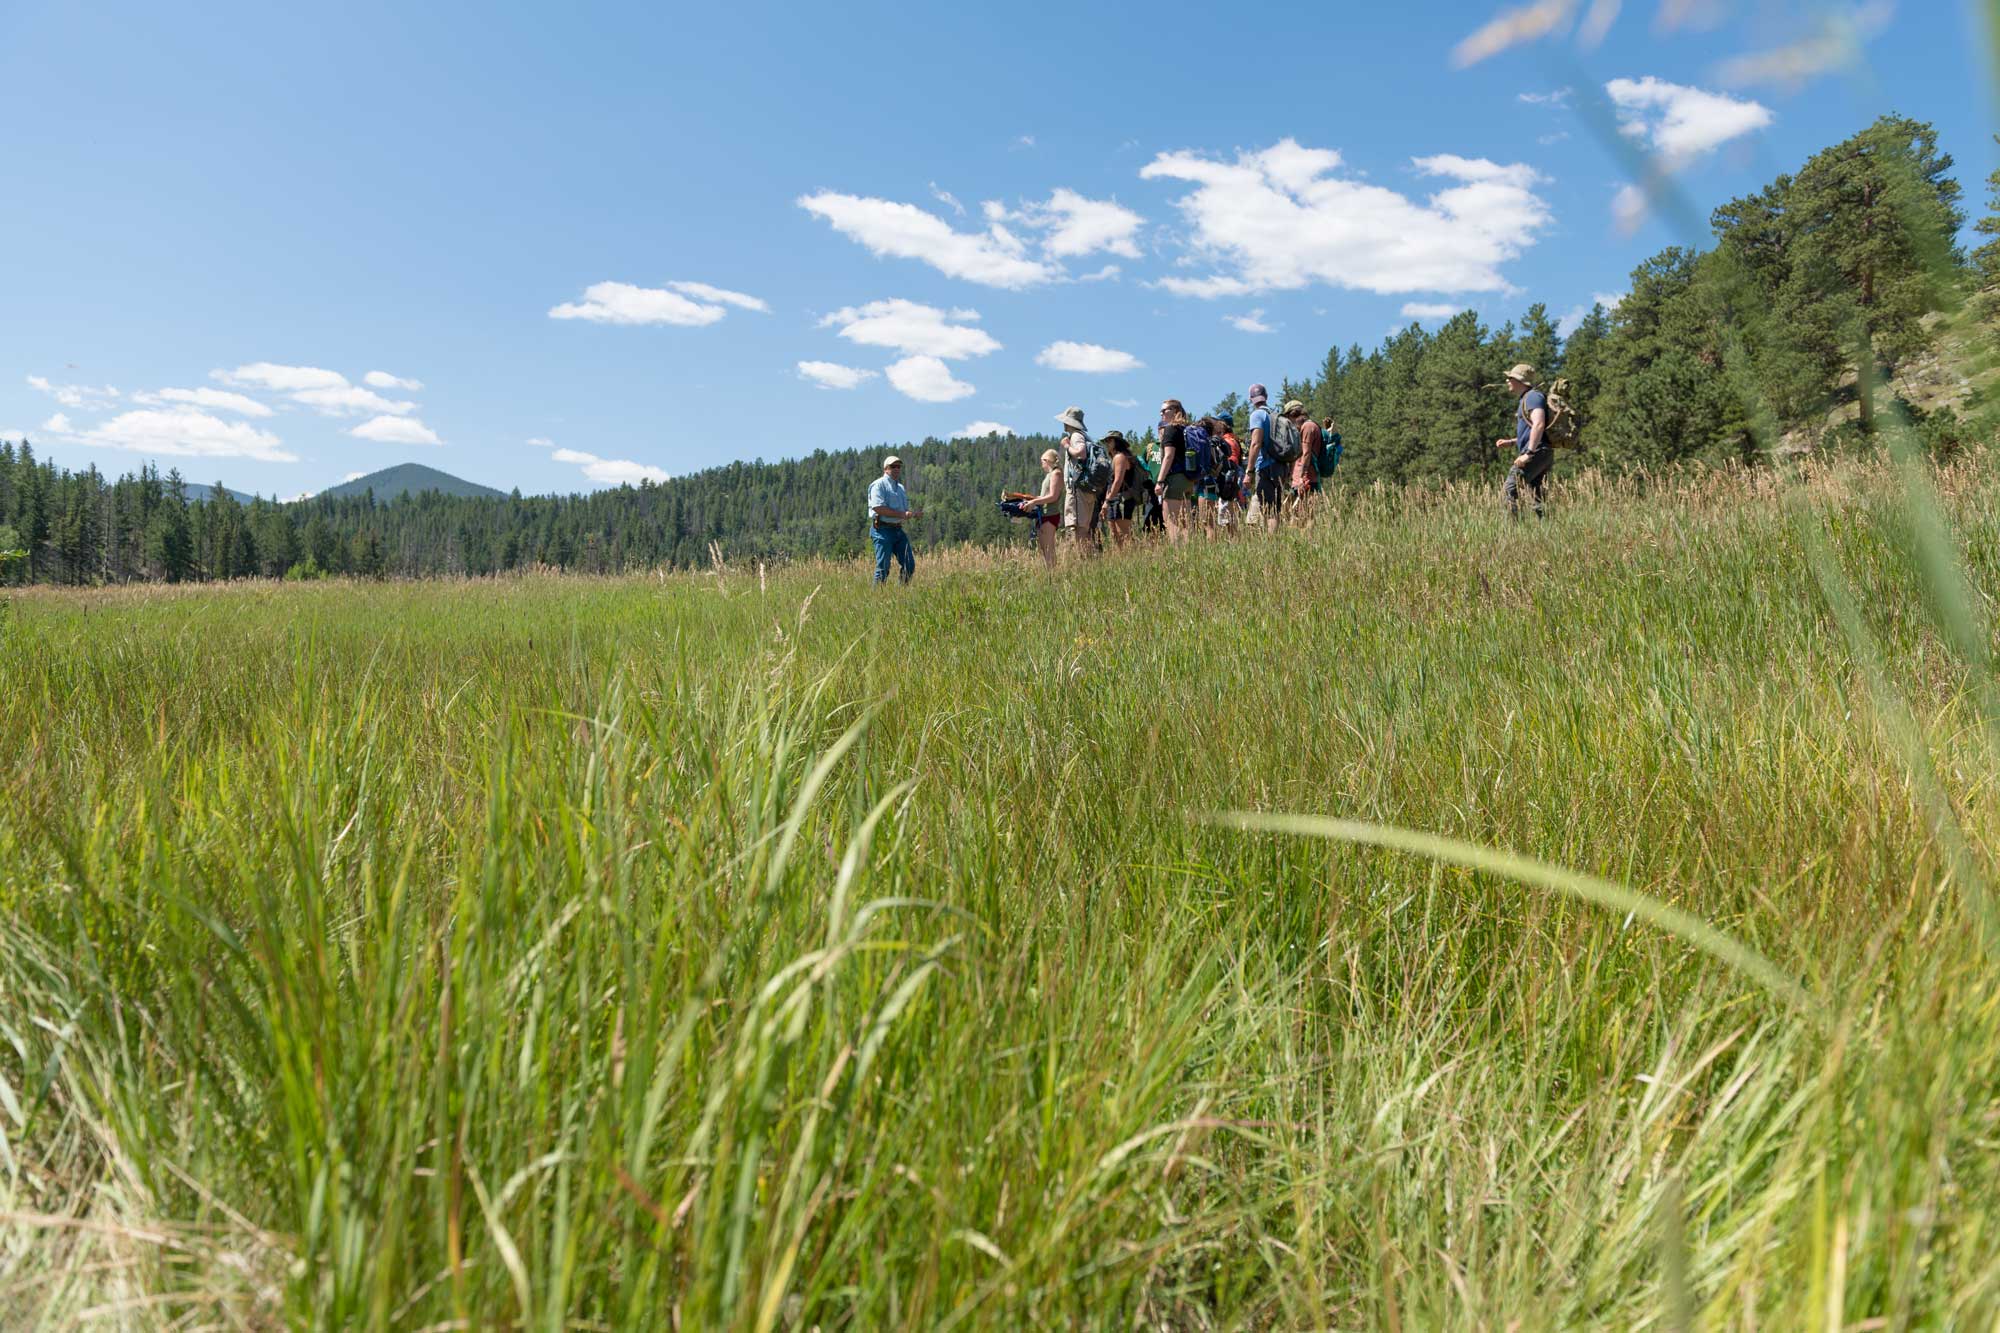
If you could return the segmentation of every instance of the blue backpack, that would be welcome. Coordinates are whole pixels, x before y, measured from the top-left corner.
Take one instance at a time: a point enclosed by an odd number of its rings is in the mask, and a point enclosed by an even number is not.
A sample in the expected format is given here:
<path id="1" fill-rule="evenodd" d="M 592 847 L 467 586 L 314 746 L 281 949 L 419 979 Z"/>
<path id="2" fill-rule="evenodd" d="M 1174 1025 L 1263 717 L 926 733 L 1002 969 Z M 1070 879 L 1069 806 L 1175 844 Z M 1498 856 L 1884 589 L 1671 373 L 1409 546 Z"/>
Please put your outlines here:
<path id="1" fill-rule="evenodd" d="M 1210 437 L 1205 427 L 1198 424 L 1190 424 L 1185 427 L 1185 445 L 1177 462 L 1177 471 L 1197 478 L 1207 478 L 1211 473 L 1214 462 Z"/>

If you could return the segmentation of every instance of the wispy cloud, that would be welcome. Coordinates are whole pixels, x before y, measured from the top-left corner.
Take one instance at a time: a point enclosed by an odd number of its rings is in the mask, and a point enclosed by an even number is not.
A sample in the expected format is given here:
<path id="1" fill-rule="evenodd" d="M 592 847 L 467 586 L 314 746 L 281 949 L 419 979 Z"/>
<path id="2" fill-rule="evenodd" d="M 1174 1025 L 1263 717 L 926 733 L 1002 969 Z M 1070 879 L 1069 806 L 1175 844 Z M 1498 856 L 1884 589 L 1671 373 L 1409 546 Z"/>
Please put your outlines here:
<path id="1" fill-rule="evenodd" d="M 381 370 L 372 370 L 363 375 L 363 383 L 372 388 L 388 390 L 394 389 L 412 392 L 423 390 L 424 386 L 421 381 L 411 378 L 400 377 Z"/>
<path id="2" fill-rule="evenodd" d="M 195 388 L 168 388 L 155 391 L 135 392 L 132 396 L 133 402 L 145 405 L 183 405 L 259 418 L 272 417 L 273 409 L 266 404 L 243 394 L 204 386 Z"/>
<path id="3" fill-rule="evenodd" d="M 1244 314 L 1225 316 L 1225 322 L 1240 332 L 1255 334 L 1268 334 L 1276 331 L 1274 327 L 1265 322 L 1263 308 L 1256 308 Z"/>
<path id="4" fill-rule="evenodd" d="M 28 375 L 25 381 L 30 387 L 53 398 L 59 405 L 74 408 L 97 408 L 119 399 L 122 393 L 113 386 L 92 386 L 76 384 L 55 384 L 44 376 Z"/>
<path id="5" fill-rule="evenodd" d="M 1647 76 L 1641 79 L 1616 78 L 1605 85 L 1607 94 L 1617 111 L 1621 133 L 1653 150 L 1650 173 L 1654 185 L 1733 140 L 1766 128 L 1775 121 L 1774 113 L 1760 103 Z M 1611 211 L 1622 230 L 1632 231 L 1644 220 L 1650 204 L 1648 189 L 1629 182 L 1615 190 Z"/>
<path id="6" fill-rule="evenodd" d="M 586 287 L 582 301 L 560 303 L 549 310 L 549 318 L 628 326 L 661 325 L 700 327 L 716 324 L 726 317 L 728 306 L 764 313 L 770 307 L 759 298 L 697 282 L 671 282 L 660 288 L 648 288 L 617 281 L 603 281 Z"/>
<path id="7" fill-rule="evenodd" d="M 1462 305 L 1449 303 L 1408 302 L 1403 305 L 1400 312 L 1405 318 L 1442 320 L 1452 318 L 1466 308 Z"/>
<path id="8" fill-rule="evenodd" d="M 827 191 L 800 197 L 797 204 L 877 256 L 915 259 L 950 277 L 1007 290 L 1018 290 L 1051 282 L 1060 275 L 1055 266 L 1028 256 L 1025 244 L 998 222 L 982 232 L 961 232 L 943 219 L 912 204 Z"/>
<path id="9" fill-rule="evenodd" d="M 797 361 L 797 369 L 801 376 L 822 389 L 841 390 L 851 390 L 877 375 L 876 370 L 852 367 L 832 362 L 813 360 Z"/>
<path id="10" fill-rule="evenodd" d="M 1005 437 L 1012 436 L 1016 433 L 1011 427 L 999 422 L 982 420 L 968 423 L 953 434 L 952 438 L 979 439 L 997 435 Z"/>
<path id="11" fill-rule="evenodd" d="M 1036 356 L 1035 363 L 1047 369 L 1083 373 L 1120 373 L 1143 368 L 1144 363 L 1130 353 L 1096 344 L 1071 341 L 1056 341 L 1043 348 Z"/>
<path id="12" fill-rule="evenodd" d="M 349 429 L 348 434 L 359 439 L 386 444 L 441 446 L 443 442 L 434 431 L 417 418 L 406 416 L 380 415 Z"/>
<path id="13" fill-rule="evenodd" d="M 643 481 L 663 483 L 670 479 L 670 474 L 661 468 L 627 459 L 607 459 L 587 452 L 566 448 L 555 448 L 551 455 L 553 461 L 578 466 L 587 479 L 605 486 L 636 485 Z"/>

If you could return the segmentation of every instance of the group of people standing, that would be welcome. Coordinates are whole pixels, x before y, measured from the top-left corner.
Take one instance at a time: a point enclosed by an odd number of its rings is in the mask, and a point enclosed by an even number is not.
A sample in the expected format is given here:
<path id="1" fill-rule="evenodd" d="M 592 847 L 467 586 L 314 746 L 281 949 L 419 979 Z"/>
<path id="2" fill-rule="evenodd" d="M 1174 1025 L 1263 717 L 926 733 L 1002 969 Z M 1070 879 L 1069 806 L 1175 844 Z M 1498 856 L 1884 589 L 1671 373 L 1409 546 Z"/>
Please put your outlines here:
<path id="1" fill-rule="evenodd" d="M 1007 513 L 1033 521 L 1037 549 L 1053 569 L 1063 534 L 1087 555 L 1100 551 L 1102 531 L 1120 548 L 1133 540 L 1136 528 L 1159 526 L 1170 542 L 1185 542 L 1195 531 L 1232 537 L 1255 522 L 1272 532 L 1304 510 L 1340 463 L 1345 448 L 1332 418 L 1316 422 L 1300 400 L 1288 400 L 1273 413 L 1264 384 L 1250 385 L 1246 431 L 1240 438 L 1232 415 L 1191 418 L 1178 398 L 1162 402 L 1156 445 L 1145 459 L 1117 429 L 1093 439 L 1077 406 L 1057 416 L 1065 431 L 1058 446 L 1040 455 L 1044 476 L 1038 493 L 1009 493 L 1001 503 Z M 1496 443 L 1517 449 L 1503 493 L 1515 517 L 1526 492 L 1539 518 L 1553 453 L 1545 432 L 1549 418 L 1546 398 L 1532 387 L 1534 369 L 1522 363 L 1506 372 L 1507 386 L 1517 401 L 1517 434 Z M 877 583 L 886 581 L 893 560 L 906 584 L 914 574 L 914 556 L 904 524 L 923 515 L 909 504 L 900 456 L 890 455 L 868 496 Z"/>

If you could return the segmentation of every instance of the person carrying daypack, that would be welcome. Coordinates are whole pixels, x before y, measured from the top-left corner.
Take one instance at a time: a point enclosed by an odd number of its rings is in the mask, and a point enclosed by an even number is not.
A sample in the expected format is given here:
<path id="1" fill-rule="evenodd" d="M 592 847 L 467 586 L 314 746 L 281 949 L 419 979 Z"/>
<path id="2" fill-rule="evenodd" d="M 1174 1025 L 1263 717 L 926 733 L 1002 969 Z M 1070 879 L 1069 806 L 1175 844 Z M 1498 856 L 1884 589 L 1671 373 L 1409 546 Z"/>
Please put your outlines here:
<path id="1" fill-rule="evenodd" d="M 1297 456 L 1291 466 L 1291 491 L 1295 502 L 1303 502 L 1317 489 L 1319 477 L 1314 464 L 1321 446 L 1321 429 L 1311 418 L 1302 401 L 1293 398 L 1284 404 L 1276 434 L 1283 436 L 1287 428 L 1297 434 Z"/>
<path id="2" fill-rule="evenodd" d="M 1315 469 L 1322 482 L 1333 476 L 1338 467 L 1344 452 L 1342 436 L 1335 428 L 1334 418 L 1329 414 L 1321 424 L 1320 445 L 1314 459 Z"/>
<path id="3" fill-rule="evenodd" d="M 1063 523 L 1081 550 L 1094 553 L 1098 515 L 1103 496 L 1110 487 L 1112 476 L 1111 460 L 1102 444 L 1091 438 L 1086 429 L 1082 408 L 1071 406 L 1058 416 L 1058 420 L 1066 429 L 1062 444 L 1065 453 Z"/>
<path id="4" fill-rule="evenodd" d="M 1521 491 L 1525 489 L 1531 493 L 1534 513 L 1538 519 L 1544 517 L 1544 489 L 1553 464 L 1554 444 L 1547 436 L 1551 418 L 1547 395 L 1533 387 L 1534 367 L 1519 362 L 1505 373 L 1506 390 L 1517 399 L 1515 437 L 1496 440 L 1496 447 L 1503 451 L 1511 448 L 1515 454 L 1503 487 L 1503 495 L 1511 519 L 1519 520 Z"/>
<path id="5" fill-rule="evenodd" d="M 1299 448 L 1297 429 L 1269 410 L 1266 387 L 1260 383 L 1251 385 L 1247 395 L 1252 408 L 1249 419 L 1249 465 L 1254 483 L 1254 499 L 1266 529 L 1275 532 L 1280 524 L 1284 494 L 1288 484 L 1290 466 L 1297 460 Z"/>
<path id="6" fill-rule="evenodd" d="M 1161 450 L 1160 474 L 1155 491 L 1161 499 L 1168 538 L 1177 544 L 1187 537 L 1189 502 L 1194 493 L 1199 468 L 1207 453 L 1207 436 L 1204 430 L 1191 439 L 1187 413 L 1178 399 L 1166 399 L 1162 405 L 1159 426 Z M 1196 444 L 1201 448 L 1200 458 L 1196 454 Z"/>
<path id="7" fill-rule="evenodd" d="M 1215 467 L 1208 486 L 1202 493 L 1203 515 L 1213 527 L 1233 537 L 1240 529 L 1239 517 L 1241 512 L 1244 473 L 1242 448 L 1234 433 L 1233 416 L 1225 415 L 1211 419 L 1210 432 L 1214 445 Z"/>

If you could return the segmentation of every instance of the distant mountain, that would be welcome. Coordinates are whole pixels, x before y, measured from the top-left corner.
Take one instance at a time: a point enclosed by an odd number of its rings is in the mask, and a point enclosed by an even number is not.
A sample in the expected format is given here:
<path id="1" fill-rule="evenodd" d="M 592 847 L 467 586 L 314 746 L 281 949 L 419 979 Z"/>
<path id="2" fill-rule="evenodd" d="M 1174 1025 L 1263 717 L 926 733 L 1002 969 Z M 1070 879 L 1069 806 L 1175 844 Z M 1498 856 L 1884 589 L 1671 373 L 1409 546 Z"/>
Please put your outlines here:
<path id="1" fill-rule="evenodd" d="M 318 492 L 316 498 L 338 498 L 362 495 L 371 490 L 378 501 L 388 501 L 400 495 L 434 491 L 447 496 L 465 498 L 504 498 L 505 492 L 473 483 L 421 464 L 405 463 L 362 476 Z"/>
<path id="2" fill-rule="evenodd" d="M 201 501 L 209 499 L 213 495 L 214 484 L 205 485 L 189 482 L 185 489 L 187 498 L 191 501 Z M 256 497 L 224 486 L 224 493 L 239 505 L 247 506 L 253 503 Z"/>

